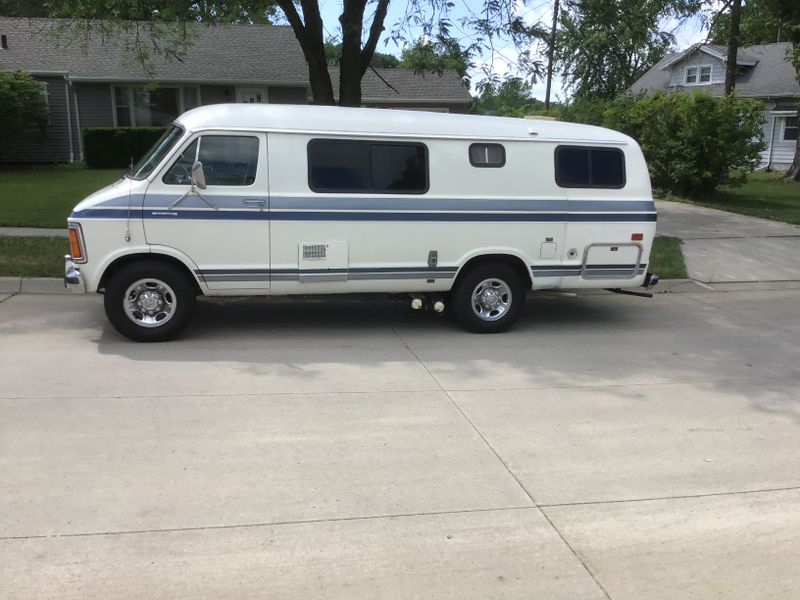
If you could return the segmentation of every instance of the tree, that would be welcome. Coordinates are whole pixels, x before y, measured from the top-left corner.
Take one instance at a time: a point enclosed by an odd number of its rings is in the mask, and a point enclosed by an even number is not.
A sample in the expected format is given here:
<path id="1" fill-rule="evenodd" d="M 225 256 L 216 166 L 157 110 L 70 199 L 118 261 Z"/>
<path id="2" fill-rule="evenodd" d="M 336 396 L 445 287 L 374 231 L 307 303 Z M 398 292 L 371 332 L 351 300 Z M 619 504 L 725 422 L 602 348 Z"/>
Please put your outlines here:
<path id="1" fill-rule="evenodd" d="M 510 78 L 497 85 L 489 83 L 482 88 L 480 95 L 475 102 L 473 112 L 487 115 L 523 117 L 543 108 L 543 102 L 531 97 L 531 85 L 520 78 Z"/>
<path id="2" fill-rule="evenodd" d="M 566 85 L 577 96 L 600 98 L 613 98 L 619 95 L 663 57 L 674 41 L 673 33 L 662 30 L 662 23 L 669 18 L 680 19 L 699 10 L 699 2 L 693 0 L 563 0 L 556 45 L 556 64 L 563 73 Z"/>
<path id="3" fill-rule="evenodd" d="M 731 0 L 729 33 L 727 46 L 726 73 L 724 87 L 724 93 L 727 95 L 732 94 L 734 89 L 737 69 L 737 56 L 740 43 L 740 21 L 742 5 L 742 0 Z"/>
<path id="4" fill-rule="evenodd" d="M 788 41 L 786 29 L 782 25 L 780 21 L 766 5 L 764 0 L 748 0 L 742 5 L 740 24 L 740 45 L 745 46 L 783 42 Z M 723 12 L 715 15 L 708 37 L 710 43 L 721 45 L 728 45 L 731 12 Z"/>
<path id="5" fill-rule="evenodd" d="M 45 91 L 41 83 L 23 71 L 0 72 L 0 139 L 11 141 L 27 133 L 44 133 L 48 123 L 48 114 Z"/>

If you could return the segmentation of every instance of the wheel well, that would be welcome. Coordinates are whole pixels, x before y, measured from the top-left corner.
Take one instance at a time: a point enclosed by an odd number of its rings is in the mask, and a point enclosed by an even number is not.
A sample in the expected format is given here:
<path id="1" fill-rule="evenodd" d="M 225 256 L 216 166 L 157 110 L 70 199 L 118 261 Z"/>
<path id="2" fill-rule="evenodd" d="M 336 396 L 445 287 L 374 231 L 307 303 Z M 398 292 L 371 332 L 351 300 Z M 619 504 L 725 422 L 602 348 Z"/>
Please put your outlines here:
<path id="1" fill-rule="evenodd" d="M 479 265 L 488 264 L 495 264 L 497 263 L 506 265 L 514 269 L 520 276 L 523 282 L 530 288 L 532 284 L 530 269 L 523 260 L 516 256 L 505 254 L 488 254 L 471 258 L 460 270 L 453 286 L 457 285 L 461 278 L 473 268 Z"/>
<path id="2" fill-rule="evenodd" d="M 173 266 L 184 272 L 189 278 L 197 290 L 198 294 L 202 293 L 195 277 L 185 264 L 176 258 L 161 254 L 145 253 L 126 255 L 116 259 L 107 267 L 102 276 L 98 286 L 98 291 L 103 290 L 111 277 L 122 268 L 133 263 L 142 261 L 159 262 Z"/>

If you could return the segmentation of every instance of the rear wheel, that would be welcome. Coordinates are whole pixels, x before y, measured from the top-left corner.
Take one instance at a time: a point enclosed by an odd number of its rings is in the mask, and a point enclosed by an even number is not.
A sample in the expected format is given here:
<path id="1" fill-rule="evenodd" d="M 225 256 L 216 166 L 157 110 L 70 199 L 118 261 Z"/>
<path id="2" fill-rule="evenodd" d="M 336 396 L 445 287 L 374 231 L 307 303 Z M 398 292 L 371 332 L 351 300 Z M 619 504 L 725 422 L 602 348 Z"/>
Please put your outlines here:
<path id="1" fill-rule="evenodd" d="M 171 265 L 152 261 L 129 264 L 115 273 L 106 287 L 104 302 L 106 314 L 110 322 L 122 335 L 139 342 L 158 342 L 173 339 L 187 326 L 193 315 L 196 303 L 196 290 L 193 283 L 183 271 Z"/>
<path id="2" fill-rule="evenodd" d="M 460 279 L 453 291 L 452 300 L 455 315 L 460 324 L 468 330 L 479 333 L 497 333 L 505 331 L 510 328 L 520 315 L 525 303 L 525 287 L 521 277 L 514 269 L 504 264 L 486 264 L 474 267 Z"/>

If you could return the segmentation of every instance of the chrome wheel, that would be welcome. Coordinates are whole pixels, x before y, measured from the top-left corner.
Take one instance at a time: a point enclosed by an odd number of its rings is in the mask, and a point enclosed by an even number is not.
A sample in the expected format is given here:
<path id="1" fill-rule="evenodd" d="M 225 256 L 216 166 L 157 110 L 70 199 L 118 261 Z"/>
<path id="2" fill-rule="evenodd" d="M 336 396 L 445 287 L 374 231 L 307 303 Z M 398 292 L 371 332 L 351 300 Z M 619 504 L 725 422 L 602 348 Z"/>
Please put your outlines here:
<path id="1" fill-rule="evenodd" d="M 172 288 L 163 281 L 153 278 L 139 279 L 128 287 L 123 299 L 124 312 L 132 322 L 141 327 L 150 328 L 160 327 L 170 321 L 175 313 L 177 306 L 177 298 Z"/>
<path id="2" fill-rule="evenodd" d="M 474 314 L 483 321 L 496 321 L 502 318 L 509 310 L 511 306 L 513 298 L 510 286 L 503 280 L 496 278 L 489 278 L 481 281 L 473 290 L 471 297 L 471 304 Z"/>

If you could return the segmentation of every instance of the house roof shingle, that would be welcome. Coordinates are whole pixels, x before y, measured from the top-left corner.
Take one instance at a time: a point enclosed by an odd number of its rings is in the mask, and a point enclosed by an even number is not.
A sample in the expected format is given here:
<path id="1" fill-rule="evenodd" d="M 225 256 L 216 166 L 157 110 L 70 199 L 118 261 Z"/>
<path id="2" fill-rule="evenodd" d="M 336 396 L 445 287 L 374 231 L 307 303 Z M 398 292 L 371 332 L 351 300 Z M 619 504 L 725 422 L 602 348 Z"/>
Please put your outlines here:
<path id="1" fill-rule="evenodd" d="M 22 69 L 36 74 L 49 73 L 66 73 L 74 80 L 127 81 L 131 82 L 153 80 L 167 82 L 243 83 L 293 85 L 308 85 L 308 68 L 302 51 L 291 27 L 271 25 L 239 25 L 193 26 L 196 36 L 181 60 L 166 58 L 163 54 L 152 53 L 150 61 L 151 74 L 134 57 L 135 33 L 124 34 L 118 33 L 104 40 L 102 34 L 54 36 L 54 29 L 64 26 L 64 21 L 37 19 L 23 19 L 0 17 L 0 32 L 8 37 L 8 50 L 0 50 L 0 69 Z M 417 74 L 405 69 L 380 69 L 380 74 L 390 85 L 385 84 L 373 71 L 368 70 L 362 82 L 363 101 L 445 101 L 469 103 L 472 99 L 456 72 L 446 72 L 439 76 L 435 74 Z M 141 40 L 151 48 L 148 30 L 143 24 L 139 31 Z M 338 96 L 338 70 L 331 68 L 334 91 Z"/>
<path id="2" fill-rule="evenodd" d="M 736 94 L 741 97 L 768 97 L 795 96 L 800 93 L 800 84 L 797 80 L 795 70 L 787 58 L 788 43 L 773 43 L 775 44 L 757 45 L 741 48 L 737 58 L 737 63 L 756 62 L 750 71 L 737 76 L 736 87 Z M 667 56 L 655 65 L 631 86 L 631 92 L 638 93 L 642 91 L 671 89 L 669 65 L 689 57 L 698 47 L 693 47 L 688 50 Z M 708 91 L 717 96 L 721 96 L 724 92 L 722 83 L 708 86 L 694 86 L 690 89 L 701 91 Z M 714 46 L 716 52 L 724 52 L 724 47 Z"/>

